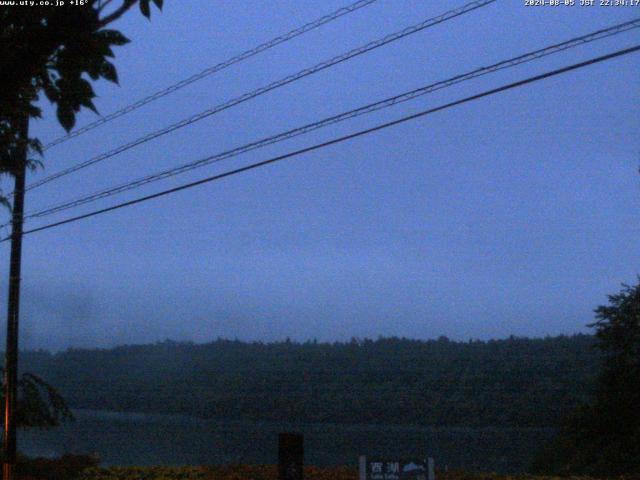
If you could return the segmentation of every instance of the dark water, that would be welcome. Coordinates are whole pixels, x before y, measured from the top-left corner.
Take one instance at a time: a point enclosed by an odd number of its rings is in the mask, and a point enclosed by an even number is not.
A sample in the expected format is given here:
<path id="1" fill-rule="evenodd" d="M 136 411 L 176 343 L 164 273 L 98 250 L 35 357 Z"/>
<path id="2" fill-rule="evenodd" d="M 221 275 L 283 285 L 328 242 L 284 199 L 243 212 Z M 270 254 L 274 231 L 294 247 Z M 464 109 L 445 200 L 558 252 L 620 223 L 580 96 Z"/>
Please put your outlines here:
<path id="1" fill-rule="evenodd" d="M 431 456 L 435 458 L 437 467 L 462 468 L 485 471 L 520 472 L 526 469 L 536 449 L 553 435 L 552 429 L 433 427 L 373 425 L 292 424 L 230 420 L 203 420 L 185 416 L 156 415 L 87 411 L 76 411 L 76 421 L 51 431 L 23 431 L 19 433 L 19 449 L 28 455 L 45 456 L 56 456 L 65 452 L 80 453 L 97 453 L 105 465 L 159 465 L 244 463 L 255 464 L 272 464 L 277 462 L 277 433 L 284 431 L 300 431 L 305 434 L 305 463 L 319 465 L 344 464 L 356 465 L 358 456 L 363 454 L 396 457 Z"/>

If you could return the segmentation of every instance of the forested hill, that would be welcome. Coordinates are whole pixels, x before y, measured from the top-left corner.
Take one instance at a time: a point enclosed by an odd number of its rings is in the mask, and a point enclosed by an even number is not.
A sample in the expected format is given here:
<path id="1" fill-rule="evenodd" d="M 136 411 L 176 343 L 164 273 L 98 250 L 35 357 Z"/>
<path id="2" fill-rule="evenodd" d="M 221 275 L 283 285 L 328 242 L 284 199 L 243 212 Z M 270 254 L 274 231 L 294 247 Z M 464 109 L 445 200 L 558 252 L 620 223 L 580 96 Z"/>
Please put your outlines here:
<path id="1" fill-rule="evenodd" d="M 482 426 L 555 426 L 565 413 L 589 396 L 593 379 L 598 370 L 599 358 L 591 335 L 537 339 L 515 338 L 491 341 L 452 342 L 445 338 L 429 341 L 389 338 L 341 343 L 245 343 L 238 341 L 220 340 L 206 344 L 177 343 L 168 341 L 151 345 L 124 346 L 111 349 L 72 349 L 62 353 L 25 352 L 22 357 L 23 370 L 38 374 L 58 388 L 72 408 L 192 414 L 205 417 L 243 418 L 265 420 L 347 423 L 382 423 Z"/>

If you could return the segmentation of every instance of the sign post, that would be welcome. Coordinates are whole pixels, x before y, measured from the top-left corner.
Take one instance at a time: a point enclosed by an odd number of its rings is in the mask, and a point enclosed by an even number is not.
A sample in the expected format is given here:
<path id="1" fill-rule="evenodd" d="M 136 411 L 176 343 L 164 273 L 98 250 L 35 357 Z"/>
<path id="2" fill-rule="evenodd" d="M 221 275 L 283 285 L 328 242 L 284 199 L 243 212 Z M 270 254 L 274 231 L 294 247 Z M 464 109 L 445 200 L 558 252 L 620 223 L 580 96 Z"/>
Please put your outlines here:
<path id="1" fill-rule="evenodd" d="M 278 480 L 303 480 L 304 452 L 303 439 L 303 435 L 298 433 L 280 433 L 278 437 Z"/>

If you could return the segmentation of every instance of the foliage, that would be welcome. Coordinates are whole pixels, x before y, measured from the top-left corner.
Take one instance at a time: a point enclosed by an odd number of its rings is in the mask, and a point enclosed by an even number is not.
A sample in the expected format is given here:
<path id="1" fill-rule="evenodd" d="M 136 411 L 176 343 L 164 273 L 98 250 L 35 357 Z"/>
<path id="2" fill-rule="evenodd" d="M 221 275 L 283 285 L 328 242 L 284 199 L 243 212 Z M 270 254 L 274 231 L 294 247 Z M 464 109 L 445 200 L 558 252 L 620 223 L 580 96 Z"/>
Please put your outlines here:
<path id="1" fill-rule="evenodd" d="M 29 373 L 24 373 L 18 381 L 18 399 L 16 415 L 16 420 L 18 427 L 29 428 L 29 427 L 46 428 L 57 426 L 60 422 L 73 419 L 73 416 L 64 400 L 56 390 L 49 384 L 37 376 Z M 4 390 L 0 394 L 0 404 L 4 404 Z M 4 376 L 4 368 L 0 368 L 0 375 Z"/>
<path id="2" fill-rule="evenodd" d="M 120 467 L 92 468 L 85 471 L 82 475 L 79 480 L 166 480 L 206 480 L 211 478 L 209 469 L 205 467 L 197 467 L 186 466 L 182 467 Z M 224 478 L 221 474 L 218 478 Z M 260 477 L 251 477 L 257 479 Z"/>
<path id="3" fill-rule="evenodd" d="M 640 476 L 640 356 L 640 284 L 634 287 L 624 285 L 620 293 L 609 296 L 609 305 L 599 307 L 595 310 L 597 321 L 591 325 L 596 331 L 598 346 L 603 353 L 603 362 L 598 380 L 596 397 L 593 403 L 583 405 L 568 418 L 556 441 L 547 447 L 540 455 L 534 466 L 539 472 L 580 473 L 596 475 L 621 474 Z"/>
<path id="4" fill-rule="evenodd" d="M 312 342 L 247 343 L 224 340 L 198 345 L 174 342 L 91 350 L 73 349 L 55 354 L 31 352 L 23 355 L 23 364 L 54 382 L 73 408 L 103 410 L 190 414 L 207 418 L 231 418 L 252 420 L 339 423 L 367 423 L 480 426 L 544 427 L 558 425 L 562 417 L 590 395 L 593 373 L 599 361 L 591 335 L 540 339 L 513 338 L 497 341 L 452 342 L 445 339 L 426 341 L 386 338 L 332 344 Z"/>
<path id="5" fill-rule="evenodd" d="M 235 466 L 197 467 L 124 467 L 98 468 L 86 470 L 79 480 L 239 480 L 277 480 L 277 467 L 272 465 L 257 466 L 241 465 Z M 327 467 L 321 467 L 305 466 L 304 478 L 308 480 L 358 480 L 357 468 L 345 466 Z M 457 472 L 450 472 L 436 471 L 437 480 L 559 480 L 556 478 L 525 475 L 516 476 L 481 473 Z M 589 480 L 588 477 L 573 477 L 567 480 Z"/>
<path id="6" fill-rule="evenodd" d="M 95 468 L 99 465 L 99 459 L 93 456 L 83 455 L 72 455 L 68 454 L 61 457 L 52 459 L 46 458 L 30 458 L 19 456 L 16 468 L 20 479 L 26 480 L 76 480 L 84 470 Z"/>
<path id="7" fill-rule="evenodd" d="M 229 466 L 201 467 L 122 467 L 96 468 L 85 471 L 79 480 L 211 480 L 215 479 L 224 480 L 239 480 L 243 479 L 260 480 L 274 480 L 278 478 L 276 466 L 272 465 L 257 466 L 251 465 L 233 465 Z M 303 477 L 308 480 L 355 480 L 357 476 L 354 469 L 349 467 L 335 467 L 321 468 L 306 466 Z"/>
<path id="8" fill-rule="evenodd" d="M 51 103 L 56 105 L 58 121 L 67 131 L 74 127 L 76 114 L 83 107 L 96 111 L 93 101 L 95 95 L 90 80 L 104 79 L 117 83 L 118 79 L 116 69 L 109 59 L 114 57 L 112 47 L 125 45 L 129 40 L 119 31 L 105 28 L 138 3 L 143 15 L 150 17 L 150 0 L 87 0 L 83 6 L 56 8 L 49 6 L 0 6 L 0 174 L 11 174 L 17 171 L 17 151 L 26 140 L 29 154 L 28 166 L 34 169 L 39 163 L 32 158 L 33 154 L 42 154 L 41 144 L 37 138 L 24 139 L 22 127 L 25 115 L 31 118 L 39 118 L 42 110 L 36 105 L 42 92 Z M 152 0 L 158 8 L 162 8 L 163 0 Z M 6 205 L 8 200 L 0 195 L 0 200 Z"/>

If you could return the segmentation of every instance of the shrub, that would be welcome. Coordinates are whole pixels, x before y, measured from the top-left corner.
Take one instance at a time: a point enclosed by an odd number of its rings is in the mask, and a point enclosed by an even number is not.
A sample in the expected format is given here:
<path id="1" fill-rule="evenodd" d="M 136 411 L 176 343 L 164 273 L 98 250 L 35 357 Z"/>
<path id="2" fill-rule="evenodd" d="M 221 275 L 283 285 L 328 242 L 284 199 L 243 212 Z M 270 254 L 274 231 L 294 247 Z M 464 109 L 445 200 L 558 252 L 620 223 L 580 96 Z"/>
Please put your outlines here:
<path id="1" fill-rule="evenodd" d="M 96 456 L 90 455 L 76 455 L 66 454 L 57 458 L 31 458 L 19 456 L 16 468 L 18 475 L 21 480 L 73 480 L 78 478 L 82 472 L 90 468 L 96 468 L 99 464 L 99 460 Z M 0 472 L 0 479 L 3 477 Z"/>

